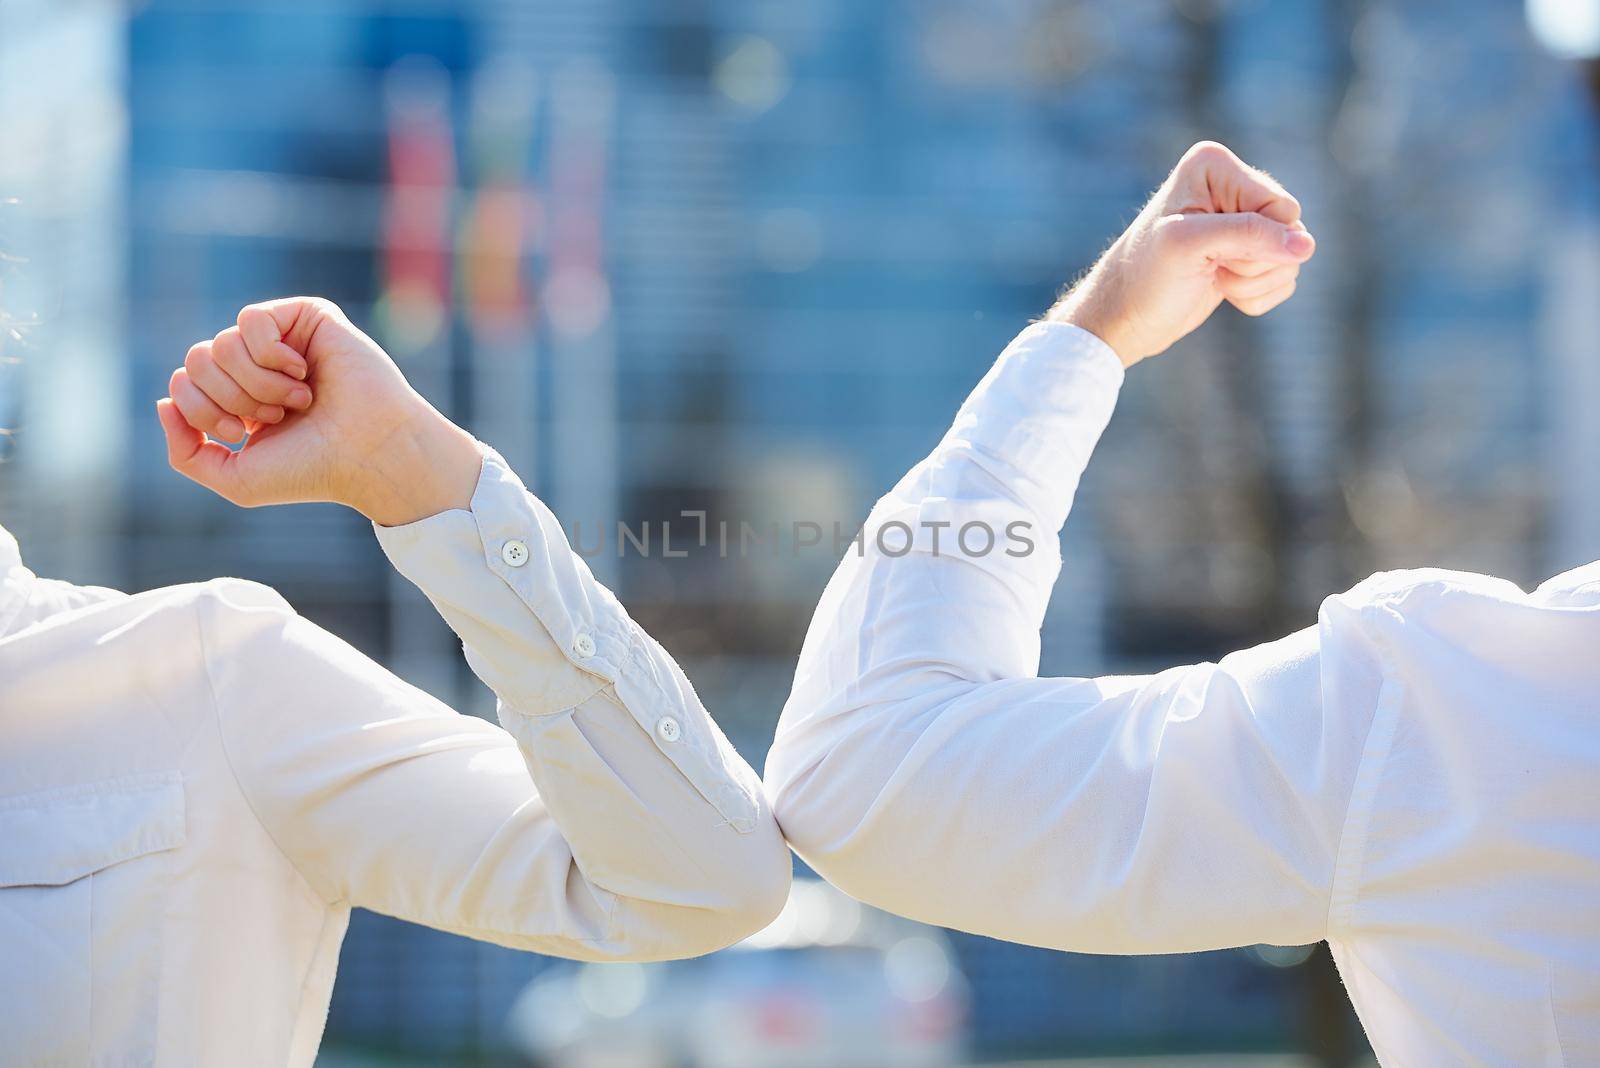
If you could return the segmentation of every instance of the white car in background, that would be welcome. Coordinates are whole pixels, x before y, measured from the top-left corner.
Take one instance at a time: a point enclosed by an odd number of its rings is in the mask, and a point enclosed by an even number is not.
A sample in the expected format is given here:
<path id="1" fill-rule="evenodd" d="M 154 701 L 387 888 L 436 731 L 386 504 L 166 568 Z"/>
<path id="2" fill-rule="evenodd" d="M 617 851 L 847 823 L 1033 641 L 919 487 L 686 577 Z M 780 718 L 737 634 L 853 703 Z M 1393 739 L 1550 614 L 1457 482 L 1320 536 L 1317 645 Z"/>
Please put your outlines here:
<path id="1" fill-rule="evenodd" d="M 950 1068 L 963 1062 L 968 1043 L 969 991 L 944 932 L 864 906 L 819 880 L 796 880 L 785 909 L 768 928 L 730 949 L 700 959 L 654 964 L 558 964 L 529 984 L 516 1001 L 507 1020 L 511 1045 L 530 1065 L 543 1068 Z"/>

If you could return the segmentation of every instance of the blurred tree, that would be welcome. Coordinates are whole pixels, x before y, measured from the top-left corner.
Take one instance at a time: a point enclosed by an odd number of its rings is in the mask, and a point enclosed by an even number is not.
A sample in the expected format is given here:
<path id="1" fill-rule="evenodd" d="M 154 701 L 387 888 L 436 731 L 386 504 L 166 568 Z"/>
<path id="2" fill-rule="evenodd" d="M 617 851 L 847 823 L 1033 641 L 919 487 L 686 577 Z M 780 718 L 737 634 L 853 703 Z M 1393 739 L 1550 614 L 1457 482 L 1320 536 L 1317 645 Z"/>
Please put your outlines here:
<path id="1" fill-rule="evenodd" d="M 1213 360 L 1185 362 L 1207 368 L 1218 380 L 1207 393 L 1221 402 L 1218 406 L 1180 405 L 1194 423 L 1187 433 L 1221 435 L 1223 480 L 1206 476 L 1192 482 L 1205 494 L 1213 528 L 1203 535 L 1210 544 L 1244 544 L 1267 571 L 1238 593 L 1253 632 L 1239 635 L 1246 643 L 1273 639 L 1303 626 L 1291 573 L 1298 543 L 1308 539 L 1338 546 L 1338 558 L 1350 581 L 1360 578 L 1369 555 L 1340 488 L 1361 482 L 1368 465 L 1370 327 L 1374 310 L 1370 270 L 1347 270 L 1337 315 L 1341 326 L 1335 396 L 1337 456 L 1331 460 L 1338 475 L 1332 500 L 1313 503 L 1308 512 L 1294 499 L 1268 442 L 1249 429 L 1264 425 L 1253 415 L 1270 409 L 1259 332 L 1226 307 L 1212 321 Z M 1220 81 L 1226 21 L 1223 0 L 1188 0 L 1178 6 L 1189 42 L 1185 87 L 1193 139 L 1209 138 L 1229 143 L 1233 133 Z M 1360 1030 L 1326 944 L 1320 944 L 1298 969 L 1303 994 L 1303 1030 L 1307 1051 L 1328 1068 L 1341 1068 L 1355 1062 Z M 1369 244 L 1361 177 L 1345 169 L 1336 176 L 1335 238 L 1346 264 L 1367 263 Z M 1366 0 L 1332 0 L 1329 11 L 1340 47 L 1341 75 L 1334 83 L 1326 123 L 1331 136 L 1358 74 L 1349 45 Z"/>
<path id="2" fill-rule="evenodd" d="M 1335 313 L 1340 326 L 1333 395 L 1336 455 L 1332 459 L 1335 476 L 1333 497 L 1318 509 L 1323 529 L 1312 533 L 1336 547 L 1341 587 L 1363 579 L 1372 567 L 1372 552 L 1351 513 L 1350 500 L 1370 474 L 1372 435 L 1370 368 L 1377 297 L 1371 224 L 1373 201 L 1366 174 L 1347 165 L 1334 167 L 1333 236 L 1348 268 L 1342 275 Z M 1358 1053 L 1355 1037 L 1360 1031 L 1327 944 L 1322 942 L 1303 966 L 1306 1033 L 1312 1052 L 1324 1066 L 1352 1065 Z M 1361 97 L 1361 71 L 1354 49 L 1355 32 L 1368 6 L 1368 0 L 1331 0 L 1328 11 L 1339 74 L 1331 82 L 1325 125 L 1330 144 L 1339 128 L 1359 119 L 1348 114 L 1352 101 Z"/>

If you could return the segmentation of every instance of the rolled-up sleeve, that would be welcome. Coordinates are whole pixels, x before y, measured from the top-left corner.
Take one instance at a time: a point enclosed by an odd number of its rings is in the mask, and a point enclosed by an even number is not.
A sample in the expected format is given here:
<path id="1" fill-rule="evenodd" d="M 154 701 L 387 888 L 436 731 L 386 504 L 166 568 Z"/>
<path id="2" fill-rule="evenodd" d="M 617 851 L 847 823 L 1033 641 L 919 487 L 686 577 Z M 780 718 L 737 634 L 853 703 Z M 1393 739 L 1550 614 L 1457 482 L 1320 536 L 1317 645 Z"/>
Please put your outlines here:
<path id="1" fill-rule="evenodd" d="M 791 862 L 756 775 L 727 741 L 672 658 L 634 622 L 571 549 L 554 517 L 488 450 L 471 506 L 376 534 L 396 568 L 422 589 L 462 640 L 470 666 L 497 695 L 501 730 L 443 707 L 298 617 L 273 623 L 276 644 L 248 658 L 274 669 L 218 668 L 233 694 L 252 687 L 283 690 L 277 706 L 302 708 L 288 729 L 234 724 L 233 760 L 248 766 L 252 802 L 293 860 L 330 896 L 461 933 L 582 959 L 655 959 L 699 954 L 733 943 L 771 921 L 787 897 Z"/>

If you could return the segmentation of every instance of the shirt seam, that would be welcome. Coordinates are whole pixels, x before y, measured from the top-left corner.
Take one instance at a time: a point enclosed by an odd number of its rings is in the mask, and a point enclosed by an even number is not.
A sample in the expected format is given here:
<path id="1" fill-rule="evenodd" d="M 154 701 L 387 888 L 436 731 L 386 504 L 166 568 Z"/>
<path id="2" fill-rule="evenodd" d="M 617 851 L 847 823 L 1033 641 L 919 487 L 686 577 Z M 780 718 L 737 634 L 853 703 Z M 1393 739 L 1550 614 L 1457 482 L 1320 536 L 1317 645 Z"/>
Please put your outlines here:
<path id="1" fill-rule="evenodd" d="M 1562 1019 L 1562 1015 L 1558 1010 L 1558 1001 L 1557 978 L 1554 961 L 1546 960 L 1546 997 L 1556 1043 L 1556 1050 L 1561 1068 L 1568 1068 L 1569 1060 L 1567 1056 Z"/>
<path id="2" fill-rule="evenodd" d="M 307 1025 L 304 1012 L 304 999 L 312 976 L 326 951 L 326 938 L 329 925 L 335 921 L 335 914 L 331 908 L 324 910 L 318 930 L 316 949 L 310 956 L 301 972 L 298 987 L 300 1002 L 296 1011 L 294 1023 L 290 1030 L 289 1047 L 292 1051 L 298 1048 L 303 1031 Z M 325 1032 L 327 1020 L 327 1009 L 323 1008 L 321 1019 L 314 1023 Z M 337 973 L 337 944 L 334 953 L 334 969 Z M 348 909 L 345 914 L 345 921 L 348 925 Z"/>
<path id="3" fill-rule="evenodd" d="M 6 594 L 5 598 L 0 601 L 0 636 L 9 636 L 12 622 L 19 617 L 29 597 L 31 584 L 37 579 L 32 572 L 19 564 L 14 564 L 4 574 L 0 574 L 0 583 Z M 19 572 L 26 577 L 18 577 Z"/>
<path id="4" fill-rule="evenodd" d="M 1404 690 L 1392 667 L 1392 656 L 1381 640 L 1376 638 L 1382 676 L 1371 719 L 1363 740 L 1362 750 L 1335 853 L 1335 863 L 1325 924 L 1325 938 L 1348 933 L 1352 914 L 1358 896 L 1379 779 L 1391 753 L 1399 703 Z M 1377 611 L 1392 612 L 1386 603 L 1375 607 Z"/>
<path id="5" fill-rule="evenodd" d="M 194 616 L 198 642 L 200 647 L 202 666 L 211 700 L 213 719 L 224 761 L 236 788 L 255 821 L 284 861 L 313 894 L 326 905 L 335 905 L 343 899 L 338 895 L 330 896 L 319 887 L 293 859 L 261 815 L 233 760 L 222 719 L 224 715 L 211 669 L 209 647 L 205 638 L 205 628 L 197 609 Z"/>
<path id="6" fill-rule="evenodd" d="M 1330 940 L 1330 955 L 1334 957 L 1335 964 L 1353 1009 L 1355 1005 L 1355 987 L 1360 981 L 1358 968 L 1370 973 L 1370 969 L 1361 959 L 1361 953 L 1351 941 L 1346 939 Z M 1390 1056 L 1386 1035 L 1380 1036 L 1376 1029 L 1367 1026 L 1366 1021 L 1361 1019 L 1359 1010 L 1355 1010 L 1369 1044 L 1380 1065 L 1399 1065 L 1398 1059 Z M 1340 960 L 1341 955 L 1350 957 L 1352 966 L 1347 976 Z M 1338 951 L 1333 950 L 1335 940 L 1338 944 Z"/>

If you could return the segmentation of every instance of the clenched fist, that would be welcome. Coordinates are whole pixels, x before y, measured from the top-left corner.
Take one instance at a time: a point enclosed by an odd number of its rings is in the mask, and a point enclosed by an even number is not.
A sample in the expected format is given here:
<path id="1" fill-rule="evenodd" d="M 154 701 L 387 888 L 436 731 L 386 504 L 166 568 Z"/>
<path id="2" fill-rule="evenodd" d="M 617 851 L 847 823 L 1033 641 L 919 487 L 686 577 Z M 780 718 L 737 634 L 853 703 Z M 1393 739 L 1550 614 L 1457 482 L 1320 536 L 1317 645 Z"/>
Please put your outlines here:
<path id="1" fill-rule="evenodd" d="M 170 377 L 170 397 L 157 403 L 173 469 L 237 504 L 247 506 L 329 500 L 353 507 L 382 525 L 396 525 L 469 504 L 482 465 L 477 443 L 413 390 L 388 355 L 327 300 L 298 297 L 252 305 L 240 311 L 236 325 L 191 348 L 183 365 Z M 207 437 L 236 441 L 249 435 L 237 452 Z"/>
<path id="2" fill-rule="evenodd" d="M 1269 176 L 1245 164 L 1224 145 L 1204 141 L 1188 151 L 1136 219 L 1087 274 L 1048 314 L 1047 319 L 1080 325 L 1108 343 L 1126 367 L 1161 352 L 1203 323 L 1224 299 L 1249 315 L 1260 315 L 1286 300 L 1293 293 L 1300 265 L 1312 256 L 1316 243 L 1300 221 L 1300 204 Z"/>

